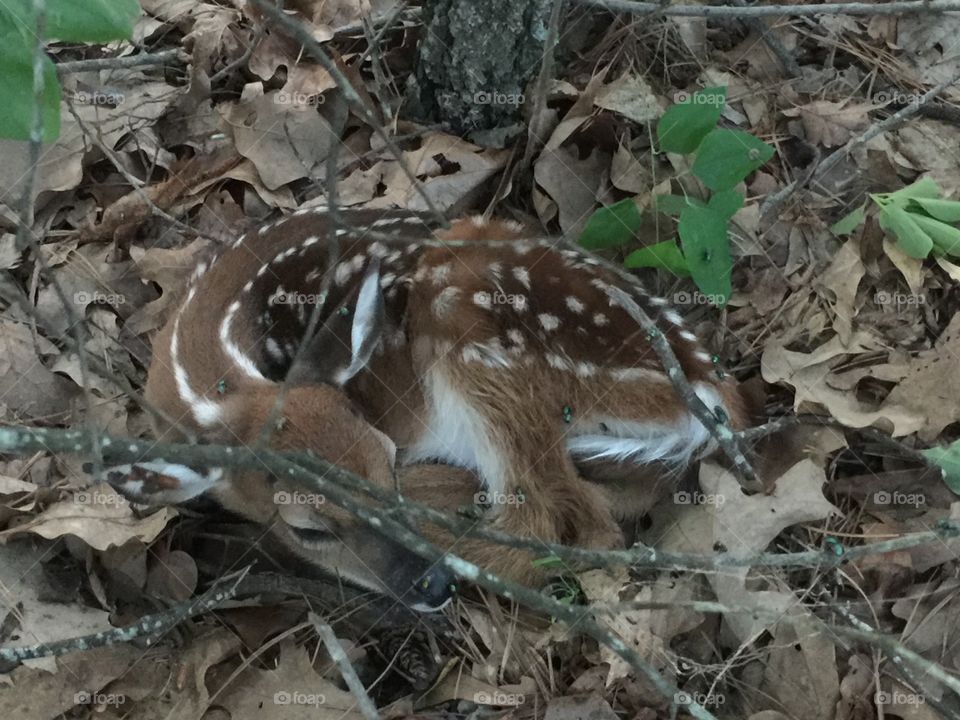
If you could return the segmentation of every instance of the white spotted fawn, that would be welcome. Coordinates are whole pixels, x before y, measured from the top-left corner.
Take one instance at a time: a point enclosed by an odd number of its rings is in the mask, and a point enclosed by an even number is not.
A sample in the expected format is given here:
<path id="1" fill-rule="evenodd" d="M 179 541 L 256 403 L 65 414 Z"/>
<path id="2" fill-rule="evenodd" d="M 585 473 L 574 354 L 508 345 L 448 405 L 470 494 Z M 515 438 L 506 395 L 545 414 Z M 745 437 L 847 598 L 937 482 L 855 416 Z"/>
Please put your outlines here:
<path id="1" fill-rule="evenodd" d="M 591 460 L 641 467 L 685 464 L 708 447 L 709 433 L 680 400 L 644 333 L 605 291 L 611 285 L 624 289 L 653 319 L 670 342 L 685 374 L 709 408 L 721 408 L 736 429 L 746 422 L 740 389 L 733 379 L 723 379 L 669 302 L 627 282 L 584 253 L 532 237 L 515 223 L 468 218 L 454 222 L 448 230 L 432 234 L 419 214 L 343 210 L 344 227 L 337 229 L 339 251 L 317 330 L 307 348 L 299 346 L 320 293 L 329 259 L 328 216 L 321 210 L 302 210 L 239 238 L 196 271 L 182 302 L 156 340 L 146 390 L 148 400 L 206 442 L 254 444 L 262 434 L 285 378 L 288 386 L 280 421 L 268 436 L 273 449 L 305 449 L 390 489 L 397 446 L 402 492 L 439 506 L 471 501 L 469 490 L 478 477 L 498 528 L 521 536 L 598 548 L 621 546 L 617 503 L 600 485 L 580 478 L 575 462 Z M 127 468 L 119 489 L 142 502 L 175 503 L 207 491 L 228 509 L 273 526 L 286 543 L 319 566 L 366 587 L 403 595 L 416 586 L 411 602 L 424 610 L 444 603 L 451 578 L 371 531 L 334 505 L 275 504 L 278 482 L 257 473 L 237 474 L 154 461 Z M 518 581 L 534 580 L 529 553 L 471 543 L 456 545 L 468 558 Z M 449 492 L 443 490 L 442 472 L 428 463 L 442 463 L 476 473 L 451 468 Z M 176 427 L 157 427 L 160 441 L 179 439 Z M 489 242 L 443 244 L 444 240 L 484 240 Z"/>

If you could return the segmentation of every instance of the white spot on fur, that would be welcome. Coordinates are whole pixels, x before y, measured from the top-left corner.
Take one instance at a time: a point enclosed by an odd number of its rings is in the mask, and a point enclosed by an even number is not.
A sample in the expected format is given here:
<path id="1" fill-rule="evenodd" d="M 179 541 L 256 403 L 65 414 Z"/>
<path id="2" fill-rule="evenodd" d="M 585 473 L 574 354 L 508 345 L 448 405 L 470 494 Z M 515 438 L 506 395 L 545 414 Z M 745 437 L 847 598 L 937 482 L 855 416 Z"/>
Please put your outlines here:
<path id="1" fill-rule="evenodd" d="M 682 317 L 678 313 L 673 310 L 666 310 L 662 313 L 662 317 L 675 326 L 679 326 L 683 324 Z"/>
<path id="2" fill-rule="evenodd" d="M 593 321 L 596 326 L 601 327 L 605 326 L 610 322 L 606 315 L 598 312 L 593 315 Z"/>
<path id="3" fill-rule="evenodd" d="M 680 330 L 679 333 L 680 337 L 690 342 L 696 342 L 697 338 L 695 334 L 687 330 Z"/>
<path id="4" fill-rule="evenodd" d="M 652 305 L 663 306 L 669 304 L 665 298 L 657 296 L 651 296 L 647 299 Z"/>
<path id="5" fill-rule="evenodd" d="M 436 295 L 431 304 L 432 310 L 435 316 L 439 319 L 445 319 L 453 309 L 459 297 L 460 291 L 458 287 L 447 287 Z"/>
<path id="6" fill-rule="evenodd" d="M 434 267 L 430 272 L 430 276 L 433 283 L 437 285 L 442 285 L 447 283 L 452 269 L 452 263 L 444 263 Z"/>
<path id="7" fill-rule="evenodd" d="M 273 338 L 271 337 L 266 339 L 265 344 L 265 348 L 269 356 L 274 360 L 278 362 L 283 362 L 286 358 L 286 357 L 278 342 Z"/>
<path id="8" fill-rule="evenodd" d="M 693 355 L 699 360 L 712 364 L 713 360 L 711 356 L 707 353 L 702 351 L 698 351 Z"/>
<path id="9" fill-rule="evenodd" d="M 560 323 L 559 319 L 557 316 L 546 313 L 538 314 L 538 320 L 543 329 L 548 331 L 552 331 L 558 328 Z"/>
<path id="10" fill-rule="evenodd" d="M 583 312 L 585 308 L 585 304 L 577 298 L 573 296 L 569 296 L 565 298 L 565 303 L 568 309 L 577 314 L 579 314 Z"/>
<path id="11" fill-rule="evenodd" d="M 530 289 L 530 277 L 528 269 L 524 267 L 518 266 L 512 269 L 512 273 L 515 279 L 523 285 L 526 289 Z"/>

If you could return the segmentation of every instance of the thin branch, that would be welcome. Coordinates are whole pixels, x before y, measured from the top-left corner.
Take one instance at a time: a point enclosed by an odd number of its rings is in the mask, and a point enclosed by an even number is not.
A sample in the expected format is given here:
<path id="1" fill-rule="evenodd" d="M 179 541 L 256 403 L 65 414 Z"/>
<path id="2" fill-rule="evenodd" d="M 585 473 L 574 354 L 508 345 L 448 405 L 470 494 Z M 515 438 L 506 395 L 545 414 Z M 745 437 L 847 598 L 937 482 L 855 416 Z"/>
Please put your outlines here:
<path id="1" fill-rule="evenodd" d="M 771 51 L 777 57 L 788 76 L 795 78 L 802 77 L 802 72 L 796 59 L 781 42 L 774 32 L 774 28 L 767 26 L 759 17 L 748 17 L 745 22 L 752 31 L 757 33 Z M 733 0 L 736 7 L 741 8 L 749 7 L 746 0 Z"/>
<path id="2" fill-rule="evenodd" d="M 356 699 L 362 715 L 368 720 L 381 720 L 375 705 L 370 698 L 364 686 L 331 627 L 327 624 L 314 612 L 308 612 L 308 619 L 323 642 L 331 659 L 336 663 L 347 686 Z"/>
<path id="3" fill-rule="evenodd" d="M 105 70 L 124 69 L 147 66 L 164 65 L 171 63 L 178 63 L 182 64 L 190 62 L 190 56 L 181 49 L 173 49 L 150 54 L 141 54 L 110 58 L 104 58 L 63 62 L 56 65 L 56 69 L 59 76 L 63 76 L 78 73 Z"/>
<path id="4" fill-rule="evenodd" d="M 245 568 L 226 588 L 227 582 L 223 581 L 215 585 L 198 597 L 178 604 L 163 612 L 143 616 L 134 624 L 97 633 L 63 640 L 29 646 L 0 648 L 0 672 L 7 673 L 24 661 L 44 657 L 56 657 L 71 653 L 130 642 L 137 639 L 145 639 L 148 646 L 160 635 L 168 631 L 187 618 L 206 612 L 217 607 L 234 596 L 236 589 L 247 573 Z"/>
<path id="5" fill-rule="evenodd" d="M 119 464 L 173 458 L 192 467 L 218 467 L 234 469 L 270 469 L 276 476 L 308 484 L 311 492 L 320 491 L 330 501 L 354 514 L 359 507 L 367 516 L 387 520 L 391 522 L 398 516 L 434 523 L 448 530 L 495 543 L 555 555 L 569 561 L 592 565 L 627 565 L 713 572 L 726 568 L 749 567 L 816 567 L 841 564 L 860 559 L 960 537 L 960 521 L 943 520 L 934 530 L 910 534 L 889 540 L 838 550 L 833 548 L 792 553 L 762 553 L 751 555 L 728 553 L 709 555 L 663 552 L 645 545 L 623 550 L 594 550 L 557 544 L 513 535 L 477 525 L 476 520 L 454 517 L 397 495 L 331 463 L 300 453 L 283 453 L 240 446 L 169 444 L 103 436 L 100 441 L 104 456 L 109 462 Z M 0 428 L 0 451 L 21 454 L 39 451 L 85 455 L 89 450 L 89 439 L 80 431 L 10 426 Z M 358 499 L 357 492 L 382 502 L 384 508 L 376 509 Z"/>
<path id="6" fill-rule="evenodd" d="M 913 13 L 934 14 L 960 10 L 960 0 L 908 0 L 899 2 L 877 3 L 852 2 L 846 3 L 754 5 L 743 7 L 720 5 L 674 5 L 658 2 L 643 2 L 628 0 L 574 0 L 580 4 L 598 7 L 608 10 L 646 15 L 656 12 L 668 16 L 744 18 L 778 16 L 855 15 L 871 16 L 878 15 L 900 15 Z"/>
<path id="7" fill-rule="evenodd" d="M 623 308 L 644 330 L 666 373 L 678 395 L 682 398 L 691 412 L 707 429 L 733 464 L 741 477 L 750 489 L 761 489 L 762 485 L 756 475 L 749 461 L 740 447 L 736 434 L 729 428 L 724 419 L 718 418 L 713 409 L 709 408 L 697 394 L 683 372 L 668 340 L 652 320 L 626 292 L 616 286 L 609 286 L 606 291 L 609 297 Z"/>

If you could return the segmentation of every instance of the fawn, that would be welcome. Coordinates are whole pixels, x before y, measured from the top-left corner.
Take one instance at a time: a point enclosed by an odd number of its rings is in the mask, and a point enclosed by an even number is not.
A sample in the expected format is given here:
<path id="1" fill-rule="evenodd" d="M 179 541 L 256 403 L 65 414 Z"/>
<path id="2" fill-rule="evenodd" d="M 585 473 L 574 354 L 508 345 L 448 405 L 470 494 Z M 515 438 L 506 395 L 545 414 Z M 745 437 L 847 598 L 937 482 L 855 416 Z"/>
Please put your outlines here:
<path id="1" fill-rule="evenodd" d="M 708 408 L 721 407 L 735 428 L 745 424 L 744 402 L 736 382 L 722 378 L 669 302 L 623 280 L 585 253 L 532 238 L 518 223 L 465 218 L 433 237 L 420 214 L 366 210 L 342 212 L 343 226 L 334 230 L 340 247 L 320 313 L 319 329 L 305 347 L 300 345 L 328 270 L 330 224 L 324 210 L 301 210 L 242 236 L 197 270 L 178 309 L 156 339 L 145 395 L 153 404 L 209 442 L 254 443 L 263 432 L 284 380 L 288 388 L 280 421 L 269 432 L 269 445 L 276 449 L 308 449 L 387 488 L 393 485 L 396 446 L 400 446 L 406 488 L 443 471 L 414 469 L 420 463 L 444 463 L 471 471 L 493 501 L 491 512 L 499 529 L 544 540 L 607 548 L 622 545 L 622 535 L 602 486 L 582 481 L 574 462 L 587 460 L 637 466 L 655 463 L 683 464 L 709 447 L 709 433 L 680 400 L 642 330 L 605 292 L 610 286 L 622 287 L 652 317 L 671 344 L 683 370 Z M 274 527 L 316 561 L 367 587 L 403 594 L 414 583 L 420 594 L 411 601 L 426 609 L 444 603 L 451 578 L 377 537 L 335 506 L 277 506 L 273 501 L 278 481 L 252 473 L 227 477 L 218 468 L 202 472 L 173 463 L 139 463 L 119 483 L 121 490 L 142 501 L 172 503 L 208 491 L 227 508 Z M 513 577 L 523 577 L 521 553 L 501 562 Z M 178 429 L 161 422 L 158 439 L 173 439 Z M 497 564 L 497 554 L 484 551 L 483 557 Z M 444 244 L 454 240 L 486 242 Z"/>

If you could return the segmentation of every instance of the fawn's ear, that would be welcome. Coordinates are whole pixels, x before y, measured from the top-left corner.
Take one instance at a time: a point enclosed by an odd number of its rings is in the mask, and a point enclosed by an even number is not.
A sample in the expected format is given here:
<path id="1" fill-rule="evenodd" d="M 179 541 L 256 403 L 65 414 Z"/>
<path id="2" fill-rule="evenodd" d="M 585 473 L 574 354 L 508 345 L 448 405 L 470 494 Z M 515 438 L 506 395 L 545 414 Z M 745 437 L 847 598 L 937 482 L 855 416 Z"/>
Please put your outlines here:
<path id="1" fill-rule="evenodd" d="M 385 326 L 385 304 L 380 285 L 380 259 L 373 256 L 368 267 L 358 293 L 350 335 L 351 360 L 348 366 L 336 373 L 335 382 L 341 385 L 346 383 L 366 366 L 382 338 Z"/>
<path id="2" fill-rule="evenodd" d="M 161 460 L 157 460 L 104 468 L 107 482 L 126 498 L 136 503 L 161 506 L 177 504 L 198 496 L 212 488 L 223 476 L 223 469 L 213 468 L 202 472 L 181 464 Z"/>

